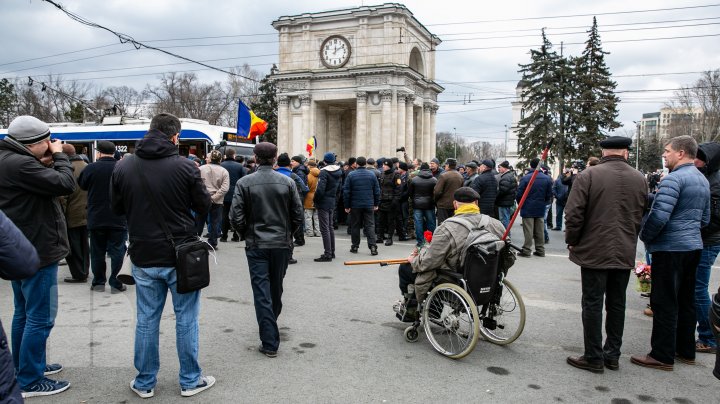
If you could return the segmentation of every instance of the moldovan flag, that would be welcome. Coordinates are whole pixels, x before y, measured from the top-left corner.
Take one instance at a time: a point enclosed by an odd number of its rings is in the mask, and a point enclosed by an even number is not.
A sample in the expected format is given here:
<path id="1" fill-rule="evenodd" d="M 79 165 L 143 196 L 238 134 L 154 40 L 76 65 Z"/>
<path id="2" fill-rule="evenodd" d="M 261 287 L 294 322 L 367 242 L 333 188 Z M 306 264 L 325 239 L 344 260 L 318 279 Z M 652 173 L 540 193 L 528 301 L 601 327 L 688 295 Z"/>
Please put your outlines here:
<path id="1" fill-rule="evenodd" d="M 258 136 L 263 134 L 267 129 L 267 122 L 258 117 L 239 99 L 238 109 L 237 126 L 237 135 L 251 140 Z"/>
<path id="2" fill-rule="evenodd" d="M 317 137 L 313 136 L 308 140 L 306 147 L 306 151 L 308 152 L 309 157 L 312 157 L 314 151 L 316 147 L 316 138 Z"/>

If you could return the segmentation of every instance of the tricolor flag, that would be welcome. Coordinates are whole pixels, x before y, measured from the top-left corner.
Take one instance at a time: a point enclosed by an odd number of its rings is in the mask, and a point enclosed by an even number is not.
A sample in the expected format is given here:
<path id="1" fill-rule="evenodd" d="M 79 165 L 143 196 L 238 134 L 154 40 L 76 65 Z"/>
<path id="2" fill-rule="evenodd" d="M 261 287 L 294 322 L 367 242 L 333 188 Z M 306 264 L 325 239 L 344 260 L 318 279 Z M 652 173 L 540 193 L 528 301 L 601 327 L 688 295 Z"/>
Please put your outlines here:
<path id="1" fill-rule="evenodd" d="M 308 153 L 309 157 L 312 157 L 314 151 L 317 145 L 316 137 L 312 136 L 308 141 L 306 146 L 306 150 Z"/>
<path id="2" fill-rule="evenodd" d="M 237 122 L 237 135 L 251 140 L 258 136 L 263 134 L 267 129 L 267 122 L 257 116 L 239 99 Z"/>

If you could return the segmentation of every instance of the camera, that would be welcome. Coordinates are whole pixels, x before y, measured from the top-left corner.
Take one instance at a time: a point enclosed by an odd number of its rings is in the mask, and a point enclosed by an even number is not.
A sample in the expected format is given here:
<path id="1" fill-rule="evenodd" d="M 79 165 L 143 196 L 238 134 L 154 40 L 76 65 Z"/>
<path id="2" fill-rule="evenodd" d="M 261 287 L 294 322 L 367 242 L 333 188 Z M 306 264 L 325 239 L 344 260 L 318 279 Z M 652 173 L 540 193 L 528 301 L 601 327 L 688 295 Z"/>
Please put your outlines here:
<path id="1" fill-rule="evenodd" d="M 396 152 L 405 152 L 406 150 L 404 146 L 402 147 L 400 147 L 396 149 Z"/>

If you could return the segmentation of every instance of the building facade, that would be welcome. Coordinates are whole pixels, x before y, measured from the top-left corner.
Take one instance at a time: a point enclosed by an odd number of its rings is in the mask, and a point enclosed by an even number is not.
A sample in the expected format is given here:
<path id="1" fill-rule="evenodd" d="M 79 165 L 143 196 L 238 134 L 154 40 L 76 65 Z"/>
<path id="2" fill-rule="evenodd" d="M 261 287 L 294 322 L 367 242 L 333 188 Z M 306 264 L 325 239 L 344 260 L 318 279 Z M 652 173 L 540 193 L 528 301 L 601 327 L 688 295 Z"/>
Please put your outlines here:
<path id="1" fill-rule="evenodd" d="M 380 5 L 280 17 L 271 24 L 279 33 L 279 66 L 271 78 L 276 82 L 278 101 L 278 148 L 293 154 L 304 152 L 309 137 L 316 136 L 316 155 L 331 151 L 344 159 L 351 156 L 396 157 L 398 147 L 405 147 L 409 156 L 427 160 L 435 155 L 435 120 L 438 109 L 437 95 L 445 89 L 435 82 L 435 49 L 441 42 L 439 38 L 428 31 L 404 5 L 392 3 Z"/>

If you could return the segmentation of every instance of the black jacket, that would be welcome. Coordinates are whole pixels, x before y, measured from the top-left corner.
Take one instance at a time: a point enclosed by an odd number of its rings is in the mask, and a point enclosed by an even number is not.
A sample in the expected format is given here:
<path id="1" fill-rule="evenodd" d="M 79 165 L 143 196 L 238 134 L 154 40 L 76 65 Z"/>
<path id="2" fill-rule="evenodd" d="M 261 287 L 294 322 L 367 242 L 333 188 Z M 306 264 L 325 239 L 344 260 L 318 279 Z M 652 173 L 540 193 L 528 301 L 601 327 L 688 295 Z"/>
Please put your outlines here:
<path id="1" fill-rule="evenodd" d="M 139 160 L 149 188 L 158 204 L 156 208 L 162 214 L 175 242 L 178 243 L 195 236 L 195 222 L 192 212 L 205 216 L 211 204 L 210 197 L 194 162 L 186 158 L 179 156 L 177 147 L 160 131 L 151 130 L 137 143 L 135 155 L 117 162 L 112 177 L 111 199 L 113 212 L 119 215 L 127 215 L 130 245 L 129 252 L 133 264 L 140 267 L 174 267 L 176 263 L 174 247 L 166 237 L 139 176 L 137 164 Z"/>
<path id="2" fill-rule="evenodd" d="M 338 190 L 340 190 L 342 173 L 340 166 L 336 165 L 329 165 L 320 170 L 320 173 L 317 186 L 313 200 L 314 205 L 317 209 L 330 210 L 335 209 L 337 201 Z"/>
<path id="3" fill-rule="evenodd" d="M 87 203 L 87 226 L 88 230 L 110 229 L 119 230 L 123 230 L 127 228 L 127 223 L 124 215 L 115 215 L 111 208 L 110 193 L 111 177 L 117 161 L 111 157 L 103 157 L 95 162 L 88 165 L 82 172 L 78 179 L 78 185 L 84 190 L 88 190 Z"/>
<path id="4" fill-rule="evenodd" d="M 498 183 L 491 170 L 486 170 L 478 175 L 478 176 L 470 186 L 480 195 L 479 205 L 481 213 L 496 217 L 495 213 L 495 203 L 498 192 Z"/>
<path id="5" fill-rule="evenodd" d="M 57 262 L 69 253 L 66 222 L 61 205 L 57 197 L 72 194 L 76 187 L 72 164 L 64 153 L 53 153 L 54 164 L 52 168 L 45 167 L 27 148 L 7 137 L 0 143 L 0 207 L 38 251 L 40 259 L 40 268 Z"/>
<path id="6" fill-rule="evenodd" d="M 295 233 L 300 227 L 304 220 L 303 207 L 295 182 L 287 176 L 273 170 L 271 166 L 258 166 L 257 171 L 251 175 L 245 176 L 237 183 L 229 215 L 231 223 L 246 239 L 246 249 L 289 249 Z"/>
<path id="7" fill-rule="evenodd" d="M 223 203 L 231 203 L 234 192 L 235 186 L 238 180 L 246 175 L 246 171 L 244 167 L 239 163 L 233 160 L 224 160 L 220 165 L 228 171 L 229 175 L 229 179 L 230 185 L 228 191 L 224 196 Z"/>
<path id="8" fill-rule="evenodd" d="M 501 174 L 498 185 L 498 193 L 496 199 L 496 205 L 500 207 L 511 207 L 514 205 L 518 184 L 514 171 L 509 170 L 502 174 Z"/>
<path id="9" fill-rule="evenodd" d="M 408 194 L 409 198 L 412 202 L 413 209 L 427 210 L 435 208 L 434 197 L 434 188 L 437 180 L 429 170 L 421 170 L 418 174 L 409 181 L 408 188 Z"/>
<path id="10" fill-rule="evenodd" d="M 710 186 L 710 195 L 711 199 L 710 208 L 710 221 L 709 225 L 701 229 L 701 233 L 704 246 L 711 246 L 720 244 L 720 143 L 711 142 L 700 144 L 698 154 L 704 154 L 706 163 L 706 166 L 700 170 L 706 177 Z"/>
<path id="11" fill-rule="evenodd" d="M 398 172 L 392 169 L 382 172 L 380 180 L 380 192 L 381 190 L 379 210 L 388 211 L 396 209 L 399 203 L 402 181 Z"/>

